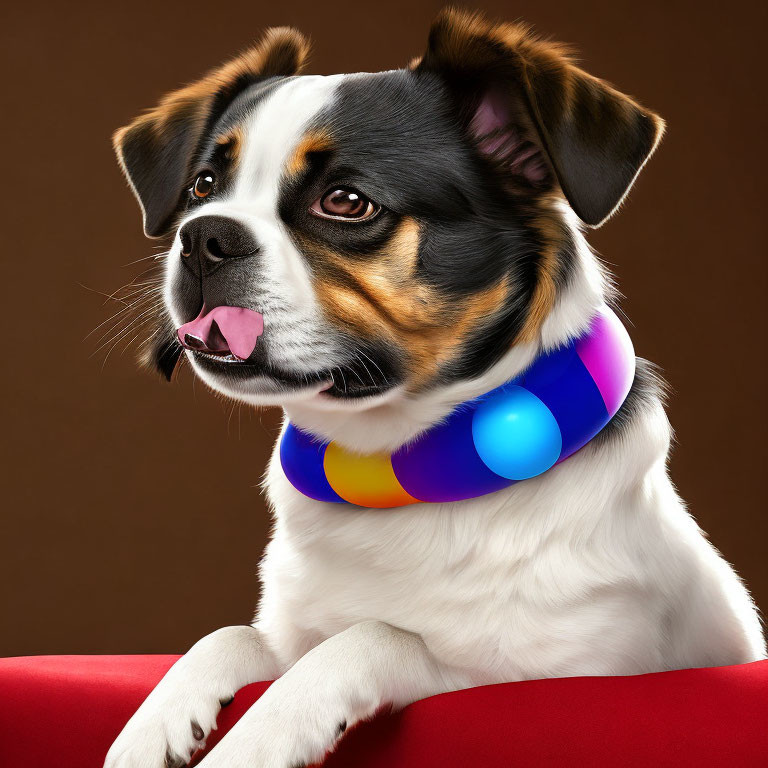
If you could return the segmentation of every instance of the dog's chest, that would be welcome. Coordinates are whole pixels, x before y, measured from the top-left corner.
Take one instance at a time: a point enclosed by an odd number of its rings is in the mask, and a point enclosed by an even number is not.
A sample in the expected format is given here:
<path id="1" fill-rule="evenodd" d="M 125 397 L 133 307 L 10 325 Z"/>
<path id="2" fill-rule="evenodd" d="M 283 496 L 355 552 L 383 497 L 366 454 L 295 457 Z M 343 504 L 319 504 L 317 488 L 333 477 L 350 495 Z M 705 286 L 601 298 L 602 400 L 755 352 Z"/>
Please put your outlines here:
<path id="1" fill-rule="evenodd" d="M 444 666 L 473 670 L 473 682 L 509 677 L 536 676 L 541 668 L 568 664 L 572 655 L 582 653 L 581 642 L 570 642 L 566 651 L 559 639 L 579 624 L 587 644 L 600 634 L 612 632 L 616 610 L 590 598 L 617 574 L 593 552 L 589 537 L 577 527 L 595 525 L 591 514 L 563 516 L 565 479 L 553 476 L 486 497 L 452 504 L 411 506 L 377 511 L 311 501 L 294 490 L 280 472 L 270 472 L 269 493 L 277 511 L 277 527 L 261 569 L 265 592 L 259 619 L 268 632 L 277 632 L 276 645 L 304 652 L 306 647 L 361 621 L 377 619 L 419 634 Z"/>

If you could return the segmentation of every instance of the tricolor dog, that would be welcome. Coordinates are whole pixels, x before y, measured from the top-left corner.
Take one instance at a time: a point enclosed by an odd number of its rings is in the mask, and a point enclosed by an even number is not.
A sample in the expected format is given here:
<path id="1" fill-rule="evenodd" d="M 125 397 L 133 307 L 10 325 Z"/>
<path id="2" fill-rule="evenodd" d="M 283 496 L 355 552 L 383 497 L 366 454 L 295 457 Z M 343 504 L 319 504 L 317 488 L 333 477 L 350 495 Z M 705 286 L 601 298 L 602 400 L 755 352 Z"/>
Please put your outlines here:
<path id="1" fill-rule="evenodd" d="M 169 377 L 182 355 L 208 387 L 245 404 L 283 407 L 286 429 L 303 440 L 296 462 L 277 446 L 264 484 L 276 523 L 261 566 L 263 593 L 253 625 L 225 627 L 199 641 L 172 669 L 136 712 L 108 752 L 107 768 L 159 768 L 184 764 L 206 742 L 222 703 L 252 680 L 277 680 L 201 764 L 205 768 L 287 768 L 319 761 L 356 721 L 434 694 L 483 684 L 557 676 L 626 674 L 753 661 L 767 653 L 756 610 L 738 576 L 699 531 L 666 474 L 671 433 L 652 366 L 631 356 L 629 380 L 611 415 L 601 373 L 582 348 L 613 298 L 610 278 L 585 241 L 584 228 L 598 226 L 616 211 L 663 134 L 663 120 L 637 102 L 578 68 L 563 47 L 540 40 L 522 25 L 492 25 L 479 17 L 448 10 L 432 25 L 425 53 L 402 70 L 329 76 L 301 75 L 309 46 L 294 29 L 271 29 L 259 44 L 191 85 L 172 93 L 114 136 L 120 163 L 141 205 L 148 237 L 172 236 L 151 360 Z M 474 418 L 490 393 L 515 391 L 536 411 L 525 440 L 547 449 L 537 470 L 505 469 L 515 441 L 495 441 L 519 414 L 492 414 L 488 434 Z M 572 348 L 571 370 L 539 398 L 527 372 Z M 396 460 L 432 438 L 433 458 L 406 467 L 434 483 L 429 493 L 408 484 Z M 462 491 L 453 481 L 465 471 L 492 484 Z M 604 415 L 597 428 L 572 425 L 593 406 Z M 458 441 L 433 439 L 451 423 Z M 513 460 L 524 462 L 540 449 L 527 448 Z"/>

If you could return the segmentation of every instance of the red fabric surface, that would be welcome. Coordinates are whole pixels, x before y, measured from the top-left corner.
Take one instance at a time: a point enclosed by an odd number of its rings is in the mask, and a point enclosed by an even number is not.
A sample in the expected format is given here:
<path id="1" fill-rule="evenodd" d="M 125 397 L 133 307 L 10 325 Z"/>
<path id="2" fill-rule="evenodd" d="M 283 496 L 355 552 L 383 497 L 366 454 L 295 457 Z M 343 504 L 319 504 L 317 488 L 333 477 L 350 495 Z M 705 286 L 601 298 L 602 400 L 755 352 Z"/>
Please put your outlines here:
<path id="1" fill-rule="evenodd" d="M 490 686 L 437 696 L 414 704 L 395 716 L 381 716 L 352 730 L 325 763 L 326 768 L 431 768 L 525 766 L 722 766 L 735 767 L 768 766 L 768 661 L 737 666 L 672 672 L 631 677 L 554 679 Z M 129 717 L 177 656 L 63 656 L 0 659 L 0 767 L 7 768 L 100 768 L 107 749 Z M 219 717 L 219 729 L 208 742 L 211 747 L 269 685 L 259 682 L 242 690 Z"/>

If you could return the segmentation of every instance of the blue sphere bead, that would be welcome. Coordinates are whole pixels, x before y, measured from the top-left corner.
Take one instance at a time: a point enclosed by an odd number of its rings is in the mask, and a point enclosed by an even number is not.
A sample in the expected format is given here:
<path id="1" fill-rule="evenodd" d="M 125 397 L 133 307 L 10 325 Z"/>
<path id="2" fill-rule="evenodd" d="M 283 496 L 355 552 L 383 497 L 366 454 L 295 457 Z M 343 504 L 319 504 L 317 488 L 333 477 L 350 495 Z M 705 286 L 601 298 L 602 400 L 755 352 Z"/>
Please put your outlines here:
<path id="1" fill-rule="evenodd" d="M 472 433 L 475 447 L 482 461 L 496 474 L 511 480 L 521 480 L 537 476 L 553 466 L 559 457 L 562 447 L 562 439 L 559 427 L 552 413 L 541 400 L 523 387 L 511 385 L 491 395 L 477 407 L 473 418 Z"/>

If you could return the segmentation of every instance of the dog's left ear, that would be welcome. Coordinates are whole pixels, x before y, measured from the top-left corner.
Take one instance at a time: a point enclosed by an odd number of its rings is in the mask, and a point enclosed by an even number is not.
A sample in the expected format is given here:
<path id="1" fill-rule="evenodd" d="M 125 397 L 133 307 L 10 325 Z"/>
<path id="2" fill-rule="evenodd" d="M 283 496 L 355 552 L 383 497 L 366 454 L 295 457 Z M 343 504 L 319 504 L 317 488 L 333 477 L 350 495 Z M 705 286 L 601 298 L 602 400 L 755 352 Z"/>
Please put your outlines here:
<path id="1" fill-rule="evenodd" d="M 665 125 L 661 118 L 604 82 L 576 67 L 563 47 L 539 40 L 525 26 L 509 24 L 492 25 L 478 15 L 448 9 L 437 18 L 430 31 L 428 49 L 422 58 L 411 65 L 416 72 L 431 72 L 440 76 L 458 100 L 460 113 L 479 150 L 531 185 L 543 184 L 551 169 L 573 210 L 587 225 L 598 226 L 616 210 L 659 141 Z"/>
<path id="2" fill-rule="evenodd" d="M 308 55 L 309 43 L 295 28 L 269 28 L 260 42 L 225 64 L 213 70 L 199 80 L 164 97 L 158 105 L 115 133 L 113 143 L 120 164 L 141 206 L 145 233 L 148 237 L 161 237 L 172 228 L 174 216 L 180 210 L 193 160 L 207 131 L 240 91 L 265 78 L 296 75 L 302 68 Z"/>

